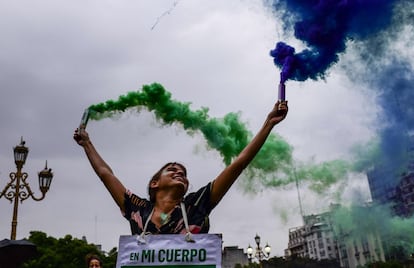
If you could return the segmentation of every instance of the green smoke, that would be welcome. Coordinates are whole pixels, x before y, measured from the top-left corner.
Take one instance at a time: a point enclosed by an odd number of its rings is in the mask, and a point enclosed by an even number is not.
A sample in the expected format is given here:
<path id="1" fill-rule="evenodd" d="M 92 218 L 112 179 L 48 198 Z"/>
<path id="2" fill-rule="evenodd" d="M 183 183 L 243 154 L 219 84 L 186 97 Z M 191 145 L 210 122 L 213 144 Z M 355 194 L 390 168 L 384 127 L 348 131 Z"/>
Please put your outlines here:
<path id="1" fill-rule="evenodd" d="M 349 171 L 349 165 L 346 161 L 340 160 L 332 160 L 317 165 L 313 164 L 304 165 L 297 170 L 295 175 L 298 179 L 310 181 L 310 188 L 317 193 L 322 193 L 328 187 L 335 184 L 340 180 L 344 178 Z"/>
<path id="2" fill-rule="evenodd" d="M 318 164 L 314 163 L 301 163 L 298 161 L 292 161 L 288 163 L 281 162 L 276 164 L 278 169 L 273 172 L 268 173 L 262 169 L 249 169 L 246 171 L 247 177 L 241 182 L 243 189 L 247 192 L 252 192 L 256 193 L 269 188 L 278 188 L 296 183 L 297 182 L 306 182 L 311 190 L 319 195 L 325 193 L 328 188 L 344 180 L 344 179 L 351 169 L 349 163 L 343 160 L 334 160 L 330 161 L 326 161 Z"/>
<path id="3" fill-rule="evenodd" d="M 357 144 L 351 149 L 351 153 L 355 156 L 354 157 L 353 169 L 358 172 L 366 172 L 370 170 L 380 163 L 381 155 L 382 155 L 380 145 L 380 141 L 377 139 L 373 139 L 365 144 Z"/>
<path id="4" fill-rule="evenodd" d="M 219 119 L 215 118 L 209 118 L 208 113 L 208 108 L 204 108 L 194 111 L 190 110 L 190 103 L 179 102 L 171 99 L 171 93 L 167 92 L 160 84 L 155 83 L 150 85 L 144 85 L 141 91 L 130 92 L 125 95 L 120 96 L 118 100 L 109 100 L 103 103 L 93 105 L 89 107 L 90 115 L 91 119 L 98 120 L 125 111 L 129 108 L 136 107 L 144 107 L 149 111 L 154 112 L 157 120 L 164 124 L 169 125 L 176 123 L 180 124 L 189 134 L 193 134 L 196 130 L 201 131 L 209 147 L 218 151 L 223 158 L 224 163 L 228 165 L 234 157 L 238 155 L 247 144 L 252 135 L 247 131 L 246 126 L 239 121 L 239 114 L 234 113 L 230 113 Z"/>
<path id="5" fill-rule="evenodd" d="M 106 118 L 125 111 L 131 108 L 144 109 L 154 113 L 158 122 L 165 125 L 177 124 L 182 126 L 188 134 L 192 135 L 196 132 L 201 132 L 205 139 L 209 148 L 217 150 L 223 158 L 223 162 L 228 165 L 243 149 L 254 135 L 247 130 L 246 125 L 240 121 L 238 113 L 228 113 L 222 118 L 209 118 L 208 109 L 204 107 L 195 111 L 190 109 L 190 103 L 176 101 L 171 98 L 171 93 L 166 91 L 158 82 L 150 85 L 144 85 L 141 91 L 133 91 L 121 96 L 116 100 L 110 100 L 89 107 L 90 119 L 95 120 Z M 319 165 L 299 165 L 293 161 L 292 153 L 293 149 L 283 138 L 276 134 L 271 133 L 263 146 L 244 173 L 244 188 L 249 192 L 271 187 L 275 188 L 290 184 L 298 180 L 309 181 L 311 189 L 319 193 L 342 178 L 346 172 L 346 163 L 342 161 L 325 162 Z"/>
<path id="6" fill-rule="evenodd" d="M 414 252 L 414 229 L 412 228 L 414 223 L 414 218 L 402 218 L 391 215 L 389 207 L 380 205 L 358 206 L 353 205 L 349 207 L 339 207 L 333 210 L 332 219 L 333 227 L 336 234 L 342 234 L 344 239 L 348 239 L 347 243 L 353 243 L 354 240 L 363 240 L 367 238 L 367 235 L 373 235 L 381 240 L 376 242 L 382 244 L 386 257 L 397 256 L 405 258 Z"/>

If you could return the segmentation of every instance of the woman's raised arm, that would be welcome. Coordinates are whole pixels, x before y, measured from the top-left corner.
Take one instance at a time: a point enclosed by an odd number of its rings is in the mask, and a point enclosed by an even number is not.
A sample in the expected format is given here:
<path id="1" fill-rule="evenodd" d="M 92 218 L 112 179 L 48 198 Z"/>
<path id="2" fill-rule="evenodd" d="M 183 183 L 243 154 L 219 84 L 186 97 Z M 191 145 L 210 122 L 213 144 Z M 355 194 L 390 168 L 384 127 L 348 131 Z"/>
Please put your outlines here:
<path id="1" fill-rule="evenodd" d="M 278 101 L 274 106 L 272 110 L 268 115 L 263 125 L 259 131 L 246 147 L 241 152 L 233 161 L 230 165 L 225 168 L 217 177 L 214 181 L 211 192 L 211 201 L 213 206 L 217 205 L 243 171 L 249 164 L 260 150 L 274 126 L 280 122 L 286 117 L 288 110 L 287 101 Z"/>
<path id="2" fill-rule="evenodd" d="M 80 129 L 76 129 L 73 137 L 76 142 L 83 147 L 85 152 L 92 167 L 97 175 L 101 180 L 117 204 L 120 208 L 123 213 L 124 211 L 124 196 L 126 189 L 124 186 L 114 174 L 112 170 L 108 164 L 104 161 L 95 148 L 90 139 L 88 134 L 85 129 L 81 127 Z"/>

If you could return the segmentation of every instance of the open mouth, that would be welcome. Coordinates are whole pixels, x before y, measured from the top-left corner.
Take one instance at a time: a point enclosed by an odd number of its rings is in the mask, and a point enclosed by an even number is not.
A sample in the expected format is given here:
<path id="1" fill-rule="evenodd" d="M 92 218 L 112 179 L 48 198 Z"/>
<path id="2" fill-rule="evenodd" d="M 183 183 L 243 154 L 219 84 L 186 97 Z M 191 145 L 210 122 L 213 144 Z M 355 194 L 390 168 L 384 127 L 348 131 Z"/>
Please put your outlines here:
<path id="1" fill-rule="evenodd" d="M 176 180 L 180 181 L 184 183 L 186 183 L 186 179 L 181 176 L 174 176 L 173 179 Z"/>

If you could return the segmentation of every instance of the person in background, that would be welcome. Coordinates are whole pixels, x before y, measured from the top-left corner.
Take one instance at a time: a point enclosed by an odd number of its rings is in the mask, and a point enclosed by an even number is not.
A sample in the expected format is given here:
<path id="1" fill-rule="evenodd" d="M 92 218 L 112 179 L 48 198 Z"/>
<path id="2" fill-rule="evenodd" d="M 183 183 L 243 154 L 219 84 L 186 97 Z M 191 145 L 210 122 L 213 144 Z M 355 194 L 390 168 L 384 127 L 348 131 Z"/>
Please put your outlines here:
<path id="1" fill-rule="evenodd" d="M 99 255 L 93 254 L 89 254 L 86 256 L 86 260 L 87 266 L 89 268 L 101 268 L 103 267 L 102 260 L 97 256 Z"/>

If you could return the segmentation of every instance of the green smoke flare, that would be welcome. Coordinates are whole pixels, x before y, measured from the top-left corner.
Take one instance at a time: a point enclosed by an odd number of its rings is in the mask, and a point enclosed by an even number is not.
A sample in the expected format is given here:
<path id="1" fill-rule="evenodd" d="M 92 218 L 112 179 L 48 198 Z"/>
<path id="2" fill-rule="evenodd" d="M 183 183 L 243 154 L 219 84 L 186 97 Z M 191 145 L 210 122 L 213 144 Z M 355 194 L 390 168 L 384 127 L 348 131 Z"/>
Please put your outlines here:
<path id="1" fill-rule="evenodd" d="M 223 162 L 227 165 L 241 152 L 253 136 L 239 119 L 239 113 L 228 113 L 222 118 L 210 118 L 206 107 L 194 111 L 190 109 L 190 103 L 181 102 L 171 99 L 171 93 L 166 91 L 158 82 L 150 85 L 144 85 L 141 91 L 133 91 L 121 96 L 116 100 L 110 100 L 89 107 L 90 119 L 95 120 L 106 118 L 125 111 L 131 108 L 145 108 L 149 111 L 154 113 L 157 120 L 161 123 L 166 125 L 179 124 L 191 135 L 198 131 L 202 133 L 207 143 L 208 147 L 218 151 L 223 158 Z M 255 191 L 265 188 L 273 187 L 275 188 L 289 184 L 298 180 L 306 180 L 310 182 L 311 188 L 317 192 L 321 192 L 327 187 L 337 182 L 344 175 L 345 164 L 341 161 L 326 162 L 321 165 L 311 165 L 300 167 L 293 163 L 292 154 L 293 148 L 280 136 L 272 133 L 259 152 L 245 171 L 246 178 L 244 182 L 246 191 Z"/>

